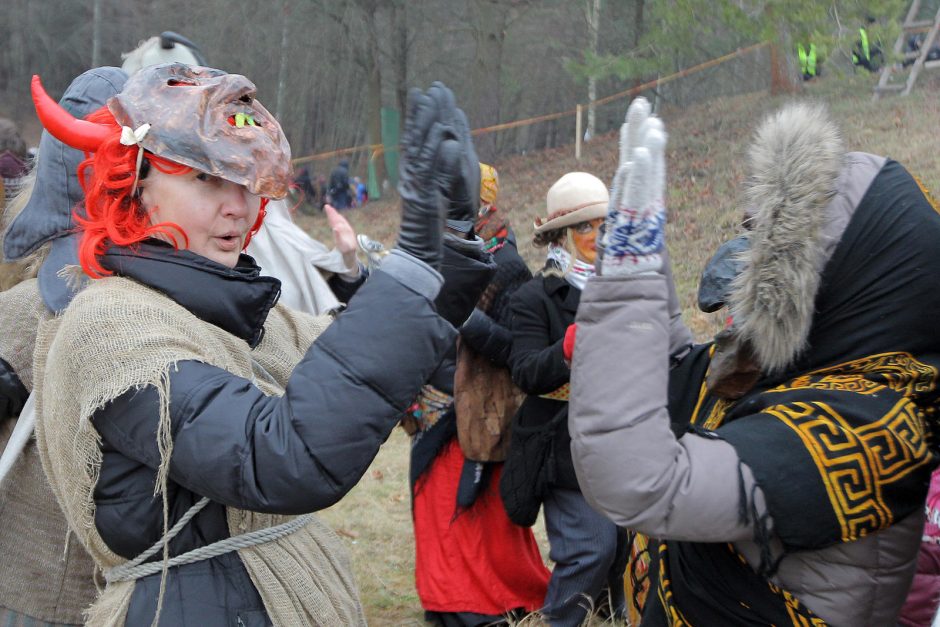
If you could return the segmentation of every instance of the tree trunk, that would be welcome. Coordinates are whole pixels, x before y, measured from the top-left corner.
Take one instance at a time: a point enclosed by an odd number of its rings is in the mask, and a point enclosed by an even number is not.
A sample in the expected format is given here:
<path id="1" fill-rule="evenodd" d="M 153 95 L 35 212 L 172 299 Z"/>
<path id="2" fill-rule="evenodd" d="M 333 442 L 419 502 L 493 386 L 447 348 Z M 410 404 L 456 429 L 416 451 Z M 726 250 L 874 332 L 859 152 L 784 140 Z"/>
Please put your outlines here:
<path id="1" fill-rule="evenodd" d="M 781 41 L 777 40 L 772 42 L 770 51 L 771 61 L 771 95 L 777 95 L 794 93 L 801 89 L 801 83 L 795 80 L 794 72 L 790 65 L 789 55 L 784 52 L 789 49 L 787 40 Z"/>
<path id="2" fill-rule="evenodd" d="M 508 8 L 490 0 L 474 0 L 470 9 L 472 34 L 475 44 L 475 54 L 470 83 L 473 87 L 473 119 L 469 120 L 471 127 L 481 127 L 499 123 L 501 119 L 500 103 L 501 95 L 502 58 L 505 39 Z M 485 161 L 494 159 L 499 153 L 499 138 L 492 132 L 474 139 L 480 158 Z"/>
<path id="3" fill-rule="evenodd" d="M 596 56 L 599 52 L 598 48 L 599 30 L 599 20 L 601 4 L 601 0 L 588 0 L 589 34 L 590 50 L 592 54 Z M 589 140 L 595 136 L 596 122 L 596 112 L 593 104 L 596 100 L 597 96 L 597 79 L 593 74 L 588 81 L 588 96 L 589 104 L 587 114 L 587 128 L 584 139 Z"/>
<path id="4" fill-rule="evenodd" d="M 93 0 L 93 17 L 91 66 L 94 67 L 101 67 L 101 43 L 102 5 L 103 0 Z"/>
<path id="5" fill-rule="evenodd" d="M 643 33 L 644 35 L 644 18 L 645 0 L 635 0 L 634 29 L 634 36 L 633 47 L 638 49 Z"/>
<path id="6" fill-rule="evenodd" d="M 394 32 L 393 57 L 393 63 L 395 70 L 395 90 L 397 107 L 399 112 L 400 120 L 404 120 L 407 104 L 408 80 L 408 58 L 409 54 L 407 8 L 407 1 L 393 3 L 392 23 Z"/>
<path id="7" fill-rule="evenodd" d="M 774 30 L 774 35 L 770 45 L 771 79 L 771 95 L 777 95 L 797 92 L 801 87 L 801 81 L 797 81 L 796 68 L 792 64 L 793 55 L 788 52 L 794 49 L 791 45 L 791 38 L 783 20 L 777 19 L 777 7 L 772 3 L 768 3 L 765 8 L 764 14 L 768 24 L 779 24 Z"/>
<path id="8" fill-rule="evenodd" d="M 368 127 L 368 140 L 370 144 L 382 144 L 381 126 L 382 86 L 380 60 L 380 52 L 378 44 L 378 35 L 376 27 L 376 17 L 374 12 L 364 15 L 368 25 L 368 53 L 369 67 L 367 67 L 367 105 Z M 380 187 L 387 177 L 384 156 L 379 152 L 376 158 L 372 159 L 372 152 L 368 155 L 375 168 L 376 179 Z"/>
<path id="9" fill-rule="evenodd" d="M 635 0 L 634 15 L 634 30 L 633 49 L 639 48 L 642 38 L 645 33 L 644 26 L 644 22 L 645 0 Z M 632 87 L 636 87 L 643 83 L 643 77 L 638 76 L 634 78 Z"/>
<path id="10" fill-rule="evenodd" d="M 290 9 L 289 0 L 283 0 L 282 9 L 280 54 L 280 59 L 276 97 L 275 118 L 281 121 L 284 110 L 284 105 L 286 86 L 286 77 L 288 61 L 288 38 L 290 14 Z"/>

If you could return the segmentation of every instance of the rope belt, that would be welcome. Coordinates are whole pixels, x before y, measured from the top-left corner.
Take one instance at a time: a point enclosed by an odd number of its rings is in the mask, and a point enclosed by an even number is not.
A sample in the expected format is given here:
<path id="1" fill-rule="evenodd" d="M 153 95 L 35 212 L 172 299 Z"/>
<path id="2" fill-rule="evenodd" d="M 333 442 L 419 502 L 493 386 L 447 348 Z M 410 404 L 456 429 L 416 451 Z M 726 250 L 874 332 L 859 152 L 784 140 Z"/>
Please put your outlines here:
<path id="1" fill-rule="evenodd" d="M 193 563 L 209 559 L 234 551 L 270 542 L 290 534 L 307 524 L 312 518 L 312 514 L 306 514 L 295 518 L 282 524 L 230 537 L 187 552 L 169 559 L 166 563 L 167 568 Z M 108 583 L 134 580 L 160 572 L 164 566 L 163 561 L 143 563 L 158 552 L 175 537 L 190 520 L 211 501 L 204 497 L 190 508 L 158 542 L 129 562 L 107 570 L 103 575 Z"/>

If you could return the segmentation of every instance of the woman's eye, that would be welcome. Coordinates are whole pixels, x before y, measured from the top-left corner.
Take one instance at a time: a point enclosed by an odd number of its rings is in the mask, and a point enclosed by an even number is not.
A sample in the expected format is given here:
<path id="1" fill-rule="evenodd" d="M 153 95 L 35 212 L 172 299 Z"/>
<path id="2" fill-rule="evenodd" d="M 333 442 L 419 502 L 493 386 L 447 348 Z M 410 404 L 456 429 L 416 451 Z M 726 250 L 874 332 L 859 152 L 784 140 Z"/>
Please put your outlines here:
<path id="1" fill-rule="evenodd" d="M 196 179 L 203 182 L 214 182 L 218 180 L 215 176 L 204 172 L 200 172 L 202 173 L 197 174 Z"/>

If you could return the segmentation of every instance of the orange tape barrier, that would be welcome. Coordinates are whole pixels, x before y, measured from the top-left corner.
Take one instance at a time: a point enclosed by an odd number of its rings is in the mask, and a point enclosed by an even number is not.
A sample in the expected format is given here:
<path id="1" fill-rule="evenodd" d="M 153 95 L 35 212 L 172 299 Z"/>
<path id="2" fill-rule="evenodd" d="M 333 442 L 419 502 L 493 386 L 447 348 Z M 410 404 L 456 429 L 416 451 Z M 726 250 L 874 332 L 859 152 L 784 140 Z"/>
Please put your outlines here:
<path id="1" fill-rule="evenodd" d="M 581 106 L 585 108 L 594 108 L 622 98 L 633 96 L 639 93 L 718 65 L 738 56 L 750 53 L 770 45 L 767 41 L 741 48 L 733 52 L 664 77 L 649 81 L 631 88 L 605 97 Z M 475 136 L 535 124 L 577 114 L 577 108 L 565 111 L 493 125 L 472 130 L 470 134 Z M 292 160 L 292 164 L 296 165 L 322 159 L 369 150 L 372 151 L 371 160 L 385 152 L 382 144 L 368 144 L 310 155 Z"/>
<path id="2" fill-rule="evenodd" d="M 299 165 L 317 160 L 369 150 L 374 151 L 370 158 L 373 159 L 384 152 L 384 148 L 382 144 L 367 144 L 358 146 L 334 150 L 298 158 L 292 160 L 292 165 Z"/>

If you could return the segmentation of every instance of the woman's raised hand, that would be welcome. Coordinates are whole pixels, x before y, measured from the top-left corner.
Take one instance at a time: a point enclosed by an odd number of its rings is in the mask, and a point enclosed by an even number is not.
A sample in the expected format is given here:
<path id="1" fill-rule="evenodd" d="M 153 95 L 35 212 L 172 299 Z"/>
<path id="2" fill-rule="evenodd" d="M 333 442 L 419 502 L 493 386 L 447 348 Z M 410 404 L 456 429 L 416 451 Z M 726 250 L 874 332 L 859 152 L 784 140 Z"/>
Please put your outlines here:
<path id="1" fill-rule="evenodd" d="M 444 219 L 472 220 L 476 207 L 479 184 L 479 168 L 464 114 L 456 105 L 452 92 L 441 83 L 436 82 L 425 92 L 415 89 L 410 90 L 402 142 L 398 190 L 402 200 L 402 218 L 397 247 L 437 269 L 441 265 Z"/>
<path id="2" fill-rule="evenodd" d="M 323 208 L 332 232 L 335 248 L 340 252 L 347 269 L 351 270 L 357 267 L 358 263 L 357 261 L 358 241 L 354 229 L 345 217 L 331 205 L 327 204 Z"/>
<path id="3" fill-rule="evenodd" d="M 479 161 L 472 140 L 469 124 L 464 112 L 456 106 L 451 95 L 450 101 L 451 107 L 444 113 L 450 117 L 448 121 L 453 127 L 456 135 L 456 139 L 444 141 L 441 155 L 444 177 L 442 181 L 442 191 L 447 201 L 447 219 L 465 223 L 467 227 L 471 226 L 479 209 L 480 183 L 480 172 Z M 431 85 L 439 87 L 450 92 L 444 85 L 438 82 Z"/>
<path id="4" fill-rule="evenodd" d="M 661 269 L 666 211 L 664 200 L 666 135 L 663 123 L 659 118 L 650 115 L 649 103 L 643 98 L 637 98 L 631 104 L 627 114 L 627 121 L 621 129 L 620 144 L 620 163 L 613 182 L 603 244 L 602 274 L 607 275 L 618 275 L 657 271 Z"/>

